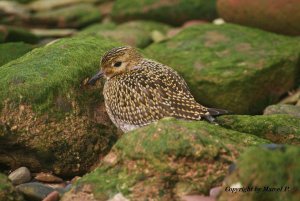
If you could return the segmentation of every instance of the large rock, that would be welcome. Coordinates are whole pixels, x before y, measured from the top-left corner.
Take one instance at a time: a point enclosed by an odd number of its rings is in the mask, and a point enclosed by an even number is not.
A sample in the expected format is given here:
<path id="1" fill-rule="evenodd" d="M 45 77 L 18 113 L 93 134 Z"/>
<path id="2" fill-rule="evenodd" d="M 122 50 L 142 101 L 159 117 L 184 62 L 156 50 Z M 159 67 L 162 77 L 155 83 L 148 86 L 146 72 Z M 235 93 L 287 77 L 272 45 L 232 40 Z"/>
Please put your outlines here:
<path id="1" fill-rule="evenodd" d="M 123 136 L 114 146 L 112 150 L 105 158 L 101 166 L 91 173 L 80 179 L 72 191 L 65 196 L 62 201 L 76 200 L 75 197 L 83 196 L 87 191 L 92 200 L 106 200 L 121 192 L 128 200 L 179 200 L 180 197 L 187 194 L 203 193 L 208 194 L 210 188 L 220 184 L 227 172 L 228 167 L 245 148 L 251 146 L 268 142 L 251 134 L 245 134 L 225 129 L 219 126 L 200 121 L 192 121 L 176 120 L 171 118 L 167 118 L 143 128 L 138 129 Z"/>
<path id="2" fill-rule="evenodd" d="M 58 175 L 69 176 L 86 172 L 94 162 L 98 160 L 100 156 L 106 153 L 116 139 L 114 128 L 105 112 L 101 90 L 101 85 L 90 89 L 84 86 L 85 80 L 98 70 L 100 57 L 108 50 L 119 45 L 113 41 L 99 37 L 86 36 L 63 39 L 43 47 L 34 49 L 29 53 L 0 67 L 0 83 L 1 87 L 0 94 L 0 166 L 14 169 L 20 166 L 26 166 L 32 171 L 49 170 Z"/>
<path id="3" fill-rule="evenodd" d="M 143 19 L 159 21 L 164 22 L 175 25 L 179 25 L 189 20 L 193 19 L 197 19 L 212 20 L 217 16 L 216 11 L 216 0 L 205 1 L 207 0 L 176 0 L 178 1 L 170 0 L 166 0 L 162 1 L 156 0 L 132 0 L 130 1 L 116 0 L 112 12 L 112 16 L 114 20 L 121 22 L 130 20 L 135 19 Z"/>
<path id="4" fill-rule="evenodd" d="M 155 59 L 176 69 L 186 80 L 193 94 L 198 101 L 208 106 L 222 108 L 230 110 L 236 113 L 243 113 L 252 114 L 261 113 L 266 106 L 277 101 L 280 97 L 284 93 L 295 86 L 296 81 L 299 76 L 299 59 L 300 43 L 298 39 L 278 35 L 250 28 L 230 24 L 220 25 L 221 26 L 208 24 L 194 26 L 187 28 L 166 42 L 154 44 L 147 47 L 145 52 L 148 57 Z"/>
<path id="5" fill-rule="evenodd" d="M 8 180 L 6 176 L 0 173 L 0 201 L 23 201 L 23 197 L 17 193 L 15 189 L 11 183 Z"/>
<path id="6" fill-rule="evenodd" d="M 84 3 L 91 3 L 99 1 L 102 1 L 100 0 L 34 0 L 30 5 L 29 3 L 29 8 L 35 11 L 40 11 L 53 10 L 61 7 L 65 7 L 70 6 L 75 4 Z"/>
<path id="7" fill-rule="evenodd" d="M 80 3 L 82 4 L 77 4 L 66 7 L 58 8 L 54 10 L 44 11 L 39 12 L 33 15 L 31 19 L 32 20 L 31 24 L 37 24 L 43 26 L 63 28 L 80 28 L 96 22 L 99 22 L 101 20 L 101 16 L 100 12 L 96 7 L 91 4 L 85 3 Z"/>
<path id="8" fill-rule="evenodd" d="M 149 21 L 133 21 L 127 22 L 122 24 L 118 26 L 112 23 L 100 24 L 95 24 L 88 27 L 78 34 L 87 34 L 98 35 L 110 38 L 135 47 L 143 48 L 150 44 L 153 41 L 152 37 L 152 33 L 155 31 L 165 34 L 170 27 L 167 25 L 161 23 Z"/>
<path id="9" fill-rule="evenodd" d="M 289 201 L 295 201 L 299 200 L 300 194 L 299 190 L 300 188 L 300 163 L 299 159 L 300 155 L 300 148 L 291 146 L 284 147 L 280 146 L 271 149 L 263 148 L 264 147 L 251 148 L 239 157 L 237 164 L 237 169 L 226 179 L 221 191 L 222 193 L 218 200 L 219 201 L 259 201 L 263 200 L 282 201 L 284 200 Z M 238 192 L 232 193 L 233 190 L 239 191 L 237 190 L 242 189 Z"/>
<path id="10" fill-rule="evenodd" d="M 28 21 L 30 14 L 28 8 L 16 2 L 3 0 L 1 1 L 0 2 L 0 13 L 1 15 L 0 20 L 0 24 L 15 25 L 22 25 Z"/>
<path id="11" fill-rule="evenodd" d="M 221 17 L 225 19 L 226 21 L 240 24 L 253 27 L 257 27 L 265 30 L 272 31 L 277 33 L 293 35 L 300 35 L 300 1 L 298 0 L 250 0 L 218 0 L 217 3 L 218 11 Z"/>
<path id="12" fill-rule="evenodd" d="M 0 42 L 0 67 L 4 64 L 21 56 L 30 51 L 34 48 L 32 45 L 21 42 L 17 42 L 15 43 L 7 43 L 1 44 Z"/>
<path id="13" fill-rule="evenodd" d="M 300 118 L 299 118 L 284 114 L 278 114 L 276 115 L 259 115 L 255 116 L 239 115 L 229 115 L 218 117 L 218 123 L 224 127 L 230 129 L 245 133 L 250 133 L 269 140 L 275 143 L 300 145 Z"/>
<path id="14" fill-rule="evenodd" d="M 0 42 L 23 42 L 33 44 L 37 43 L 39 40 L 37 36 L 32 33 L 27 29 L 18 27 L 6 26 L 1 26 L 0 24 Z"/>
<path id="15" fill-rule="evenodd" d="M 271 105 L 264 109 L 264 115 L 277 114 L 288 114 L 293 116 L 296 117 L 300 118 L 300 105 L 296 106 L 297 105 L 281 104 L 277 104 L 275 105 Z"/>

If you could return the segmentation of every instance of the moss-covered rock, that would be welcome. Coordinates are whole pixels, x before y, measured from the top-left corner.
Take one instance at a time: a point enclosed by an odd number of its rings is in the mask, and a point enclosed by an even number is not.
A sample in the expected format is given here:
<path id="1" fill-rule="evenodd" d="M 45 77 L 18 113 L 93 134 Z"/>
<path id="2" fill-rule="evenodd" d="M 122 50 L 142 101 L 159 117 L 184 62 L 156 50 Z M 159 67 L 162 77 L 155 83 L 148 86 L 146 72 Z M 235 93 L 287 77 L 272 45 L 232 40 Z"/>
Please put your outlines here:
<path id="1" fill-rule="evenodd" d="M 272 0 L 263 0 L 265 1 L 257 0 L 248 1 L 246 0 L 219 0 L 217 4 L 218 4 L 218 11 L 220 15 L 225 21 L 239 24 L 247 26 L 256 27 L 266 30 L 271 31 L 282 34 L 295 35 L 300 35 L 300 26 L 299 22 L 300 16 L 300 1 L 296 0 L 288 0 L 288 4 L 286 0 L 278 0 L 275 2 Z M 292 16 L 291 13 L 295 13 Z"/>
<path id="2" fill-rule="evenodd" d="M 208 24 L 194 26 L 187 28 L 166 42 L 154 44 L 147 47 L 145 52 L 147 56 L 169 65 L 178 71 L 187 81 L 193 94 L 199 102 L 208 106 L 222 108 L 230 110 L 236 113 L 243 113 L 252 114 L 261 113 L 266 106 L 278 101 L 279 97 L 284 93 L 295 86 L 296 81 L 299 76 L 299 59 L 300 43 L 298 39 L 278 35 L 250 28 L 229 24 L 219 26 Z"/>
<path id="3" fill-rule="evenodd" d="M 111 197 L 120 192 L 131 200 L 178 200 L 180 196 L 193 193 L 207 193 L 212 186 L 219 185 L 223 179 L 231 162 L 235 160 L 245 147 L 265 143 L 266 141 L 255 136 L 225 129 L 219 126 L 205 122 L 176 120 L 171 118 L 167 118 L 143 128 L 138 129 L 123 136 L 114 146 L 112 150 L 105 158 L 103 163 L 96 170 L 82 178 L 77 184 L 73 191 L 63 199 L 65 201 L 87 187 L 91 189 L 93 195 L 96 200 L 106 200 Z"/>
<path id="4" fill-rule="evenodd" d="M 274 105 L 271 105 L 264 109 L 264 115 L 277 114 L 287 114 L 300 118 L 300 104 L 299 106 L 295 105 L 283 104 L 278 104 Z"/>
<path id="5" fill-rule="evenodd" d="M 26 4 L 37 0 L 9 0 L 12 1 L 14 1 L 24 4 Z"/>
<path id="6" fill-rule="evenodd" d="M 8 180 L 8 178 L 4 175 L 0 173 L 0 201 L 23 201 L 23 197 L 17 193 L 13 186 Z"/>
<path id="7" fill-rule="evenodd" d="M 0 44 L 0 66 L 1 66 L 6 63 L 19 57 L 30 51 L 34 48 L 32 45 L 21 42 L 17 42 L 15 43 L 8 43 Z"/>
<path id="8" fill-rule="evenodd" d="M 105 112 L 100 86 L 90 89 L 86 88 L 83 81 L 98 70 L 100 57 L 108 50 L 119 45 L 113 41 L 99 37 L 86 36 L 63 39 L 40 48 L 35 49 L 23 56 L 4 65 L 0 69 L 0 83 L 1 87 L 0 94 L 1 111 L 0 116 L 0 164 L 13 169 L 19 166 L 25 166 L 34 172 L 43 169 L 51 170 L 56 174 L 65 176 L 84 173 L 89 169 L 90 165 L 99 159 L 99 155 L 106 153 L 116 138 L 114 128 Z"/>
<path id="9" fill-rule="evenodd" d="M 0 1 L 0 10 L 1 16 L 0 21 L 0 25 L 3 24 L 21 26 L 19 25 L 24 25 L 28 19 L 30 15 L 29 9 L 25 6 L 13 1 L 9 1 L 5 0 L 7 1 Z"/>
<path id="10" fill-rule="evenodd" d="M 170 26 L 161 23 L 149 21 L 132 21 L 130 22 L 124 23 L 118 26 L 113 23 L 99 24 L 95 24 L 88 27 L 79 33 L 80 34 L 99 35 L 107 37 L 116 40 L 120 41 L 131 46 L 142 48 L 146 47 L 148 45 L 152 42 L 151 33 L 154 31 L 158 31 L 165 35 Z"/>
<path id="11" fill-rule="evenodd" d="M 135 19 L 143 19 L 159 21 L 168 23 L 174 25 L 178 25 L 192 19 L 201 19 L 212 20 L 217 16 L 216 11 L 216 1 L 214 0 L 207 1 L 203 0 L 176 0 L 178 1 L 170 0 L 166 0 L 162 1 L 156 0 L 132 0 L 130 1 L 116 0 L 112 12 L 112 16 L 114 20 L 121 22 L 130 20 Z"/>
<path id="12" fill-rule="evenodd" d="M 82 4 L 77 4 L 66 7 L 58 8 L 54 10 L 44 11 L 39 12 L 33 15 L 31 20 L 33 24 L 39 24 L 45 26 L 63 28 L 69 27 L 72 28 L 80 28 L 96 22 L 99 22 L 101 20 L 101 16 L 100 12 L 96 7 L 91 4 L 90 4 L 80 3 Z"/>
<path id="13" fill-rule="evenodd" d="M 30 3 L 28 6 L 30 9 L 36 12 L 50 10 L 52 10 L 63 7 L 67 7 L 73 5 L 81 3 L 89 3 L 100 2 L 104 0 L 34 0 L 34 2 Z"/>
<path id="14" fill-rule="evenodd" d="M 286 146 L 288 147 L 280 147 L 276 149 L 258 148 L 260 147 L 251 148 L 239 157 L 237 164 L 237 168 L 225 181 L 221 195 L 217 201 L 241 201 L 239 200 L 248 201 L 259 201 L 263 200 L 282 201 L 295 201 L 299 200 L 300 194 L 299 190 L 300 188 L 300 147 Z M 241 192 L 231 193 L 233 189 L 237 190 L 241 189 Z M 245 192 L 242 191 L 244 188 Z"/>
<path id="15" fill-rule="evenodd" d="M 0 43 L 2 37 L 2 42 L 23 42 L 33 44 L 37 43 L 39 40 L 37 36 L 32 33 L 28 30 L 23 28 L 7 26 L 1 26 L 0 29 Z"/>
<path id="16" fill-rule="evenodd" d="M 230 129 L 245 133 L 249 133 L 269 140 L 275 143 L 292 144 L 300 145 L 300 118 L 294 117 L 289 115 L 279 114 L 276 115 L 259 115 L 255 116 L 239 115 L 230 115 L 222 116 L 218 118 L 218 122 L 224 127 Z"/>

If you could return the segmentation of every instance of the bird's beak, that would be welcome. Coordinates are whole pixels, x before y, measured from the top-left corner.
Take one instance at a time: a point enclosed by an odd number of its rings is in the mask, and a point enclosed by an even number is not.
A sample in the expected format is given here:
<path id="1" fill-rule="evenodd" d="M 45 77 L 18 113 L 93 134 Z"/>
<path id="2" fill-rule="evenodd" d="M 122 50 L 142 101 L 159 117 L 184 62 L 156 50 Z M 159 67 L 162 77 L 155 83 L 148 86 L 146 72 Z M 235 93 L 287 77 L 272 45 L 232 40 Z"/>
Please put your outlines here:
<path id="1" fill-rule="evenodd" d="M 103 72 L 101 69 L 97 74 L 92 77 L 87 83 L 89 85 L 95 85 L 96 81 L 101 78 L 103 77 Z"/>

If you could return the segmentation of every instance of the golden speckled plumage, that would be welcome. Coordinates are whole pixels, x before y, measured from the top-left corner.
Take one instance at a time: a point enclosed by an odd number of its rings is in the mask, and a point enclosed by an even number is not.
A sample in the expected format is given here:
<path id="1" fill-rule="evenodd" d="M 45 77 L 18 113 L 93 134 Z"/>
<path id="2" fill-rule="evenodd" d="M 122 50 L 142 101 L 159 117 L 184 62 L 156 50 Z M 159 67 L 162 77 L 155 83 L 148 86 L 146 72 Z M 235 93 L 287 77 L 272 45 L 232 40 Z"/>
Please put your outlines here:
<path id="1" fill-rule="evenodd" d="M 105 100 L 106 109 L 110 117 L 114 124 L 125 132 L 148 124 L 156 121 L 164 117 L 172 117 L 190 120 L 199 120 L 203 118 L 210 121 L 214 115 L 218 115 L 227 112 L 223 110 L 207 108 L 196 102 L 183 78 L 177 72 L 171 68 L 158 62 L 143 58 L 134 48 L 128 47 L 115 48 L 108 52 L 104 55 L 101 62 L 102 72 L 107 79 L 104 86 L 103 92 Z M 116 64 L 121 66 L 115 68 Z"/>

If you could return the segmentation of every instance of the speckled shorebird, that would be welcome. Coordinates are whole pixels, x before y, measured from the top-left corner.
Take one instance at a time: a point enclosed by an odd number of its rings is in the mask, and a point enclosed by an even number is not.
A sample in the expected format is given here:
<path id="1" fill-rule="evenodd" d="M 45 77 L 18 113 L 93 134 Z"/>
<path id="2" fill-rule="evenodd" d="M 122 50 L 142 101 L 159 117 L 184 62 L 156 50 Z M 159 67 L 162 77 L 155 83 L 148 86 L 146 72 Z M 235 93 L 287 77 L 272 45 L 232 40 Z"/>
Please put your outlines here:
<path id="1" fill-rule="evenodd" d="M 226 110 L 210 108 L 205 107 L 196 102 L 183 78 L 173 69 L 165 65 L 149 59 L 145 58 L 133 48 L 128 46 L 124 47 L 118 47 L 111 50 L 104 54 L 101 61 L 101 68 L 100 72 L 90 79 L 88 83 L 93 85 L 100 78 L 104 76 L 106 80 L 103 91 L 106 109 L 111 119 L 116 126 L 125 132 L 141 127 L 165 117 L 173 117 L 181 119 L 194 120 L 199 120 L 204 119 L 210 122 L 214 120 L 213 116 L 215 116 L 227 113 Z"/>

